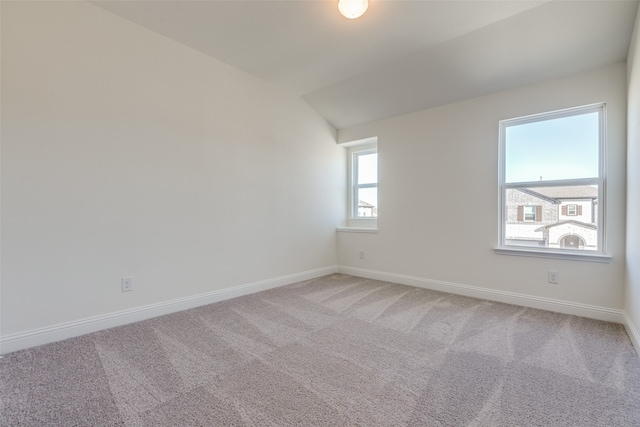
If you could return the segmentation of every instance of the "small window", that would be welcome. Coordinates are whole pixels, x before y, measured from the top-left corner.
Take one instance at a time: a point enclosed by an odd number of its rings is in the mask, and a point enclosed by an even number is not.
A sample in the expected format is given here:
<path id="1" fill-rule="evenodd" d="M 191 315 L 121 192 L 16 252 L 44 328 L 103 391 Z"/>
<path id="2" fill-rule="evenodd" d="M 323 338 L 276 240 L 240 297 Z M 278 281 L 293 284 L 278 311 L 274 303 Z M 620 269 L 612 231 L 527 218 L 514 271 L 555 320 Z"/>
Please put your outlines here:
<path id="1" fill-rule="evenodd" d="M 514 247 L 521 251 L 523 246 L 551 253 L 590 251 L 604 255 L 604 199 L 604 140 L 605 104 L 594 105 L 500 121 L 500 156 L 499 187 L 500 209 L 499 250 Z"/>
<path id="2" fill-rule="evenodd" d="M 378 202 L 378 140 L 376 136 L 347 142 L 341 144 L 346 148 L 347 160 L 346 164 L 347 172 L 347 209 L 345 213 L 345 227 L 339 227 L 339 231 L 348 231 L 352 229 L 362 232 L 377 232 Z"/>
<path id="3" fill-rule="evenodd" d="M 528 221 L 533 222 L 536 220 L 535 210 L 535 206 L 524 206 L 524 221 Z"/>
<path id="4" fill-rule="evenodd" d="M 352 152 L 352 198 L 351 202 L 352 218 L 356 219 L 365 218 L 376 218 L 378 214 L 378 193 L 377 189 L 378 183 L 378 159 L 377 148 Z"/>

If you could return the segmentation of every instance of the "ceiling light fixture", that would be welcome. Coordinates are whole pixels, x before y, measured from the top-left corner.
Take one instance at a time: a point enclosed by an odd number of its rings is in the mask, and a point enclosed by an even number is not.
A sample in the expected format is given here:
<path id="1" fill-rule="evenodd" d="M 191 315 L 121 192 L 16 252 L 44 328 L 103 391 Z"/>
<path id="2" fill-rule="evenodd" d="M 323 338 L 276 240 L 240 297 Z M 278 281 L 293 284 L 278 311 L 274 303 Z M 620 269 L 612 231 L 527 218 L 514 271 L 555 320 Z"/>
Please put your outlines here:
<path id="1" fill-rule="evenodd" d="M 347 18 L 352 19 L 358 18 L 364 14 L 368 7 L 368 0 L 339 0 L 338 4 L 338 8 L 341 14 Z"/>

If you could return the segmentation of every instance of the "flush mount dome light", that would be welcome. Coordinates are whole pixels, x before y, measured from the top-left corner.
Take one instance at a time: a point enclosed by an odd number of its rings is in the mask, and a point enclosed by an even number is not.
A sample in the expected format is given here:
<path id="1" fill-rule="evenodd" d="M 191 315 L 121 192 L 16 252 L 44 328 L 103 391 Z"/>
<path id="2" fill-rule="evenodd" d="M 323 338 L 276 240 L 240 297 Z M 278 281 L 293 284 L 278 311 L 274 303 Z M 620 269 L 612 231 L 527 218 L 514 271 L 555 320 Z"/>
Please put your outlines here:
<path id="1" fill-rule="evenodd" d="M 352 19 L 358 18 L 364 14 L 368 7 L 368 0 L 339 0 L 338 4 L 338 8 L 341 14 L 347 18 Z"/>

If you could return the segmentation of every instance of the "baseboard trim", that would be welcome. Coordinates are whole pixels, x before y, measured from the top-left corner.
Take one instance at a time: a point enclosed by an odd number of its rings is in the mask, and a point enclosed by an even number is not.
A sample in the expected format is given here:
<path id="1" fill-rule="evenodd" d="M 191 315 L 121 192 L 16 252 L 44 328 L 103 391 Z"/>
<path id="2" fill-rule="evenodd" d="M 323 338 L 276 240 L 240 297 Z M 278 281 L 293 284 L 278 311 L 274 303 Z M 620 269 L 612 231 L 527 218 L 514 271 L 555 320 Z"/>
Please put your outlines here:
<path id="1" fill-rule="evenodd" d="M 338 272 L 346 274 L 378 280 L 387 281 L 434 290 L 516 305 L 590 318 L 618 323 L 624 323 L 623 310 L 614 309 L 548 298 L 472 286 L 417 277 L 346 266 L 338 266 Z"/>
<path id="2" fill-rule="evenodd" d="M 337 273 L 337 265 L 320 268 L 251 283 L 236 286 L 173 300 L 106 314 L 31 330 L 0 337 L 0 354 L 4 354 L 66 339 L 110 328 L 144 320 L 245 295 L 327 275 Z"/>
<path id="3" fill-rule="evenodd" d="M 628 315 L 625 310 L 624 314 L 624 325 L 626 330 L 635 349 L 639 357 L 640 355 L 640 334 L 637 329 Z"/>

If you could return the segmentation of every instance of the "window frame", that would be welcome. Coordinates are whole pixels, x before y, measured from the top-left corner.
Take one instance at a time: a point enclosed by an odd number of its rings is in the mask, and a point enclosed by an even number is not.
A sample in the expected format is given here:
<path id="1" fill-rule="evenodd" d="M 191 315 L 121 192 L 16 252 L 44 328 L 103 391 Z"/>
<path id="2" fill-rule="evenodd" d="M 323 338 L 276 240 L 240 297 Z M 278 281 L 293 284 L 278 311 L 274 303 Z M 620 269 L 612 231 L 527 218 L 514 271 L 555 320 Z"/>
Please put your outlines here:
<path id="1" fill-rule="evenodd" d="M 358 158 L 366 155 L 377 154 L 377 148 L 368 148 L 364 149 L 354 150 L 350 151 L 351 173 L 351 181 L 350 185 L 351 193 L 350 202 L 351 208 L 349 218 L 351 220 L 360 220 L 373 218 L 377 218 L 377 216 L 359 216 L 359 198 L 355 196 L 359 194 L 359 190 L 362 189 L 375 188 L 377 193 L 378 183 L 378 176 L 376 176 L 376 183 L 366 183 L 362 184 L 358 182 L 358 164 L 359 166 Z"/>
<path id="2" fill-rule="evenodd" d="M 608 262 L 612 259 L 607 253 L 605 222 L 606 170 L 606 103 L 601 103 L 593 104 L 503 120 L 499 121 L 498 196 L 498 244 L 494 251 L 499 254 L 571 259 L 576 260 L 586 260 L 602 262 Z M 598 142 L 598 178 L 588 178 L 506 183 L 506 131 L 508 127 L 585 114 L 598 112 L 599 127 Z M 506 219 L 505 215 L 507 199 L 506 192 L 511 189 L 545 187 L 577 186 L 578 185 L 598 185 L 597 224 L 597 250 L 576 250 L 542 247 L 510 245 L 506 243 Z"/>
<path id="3" fill-rule="evenodd" d="M 354 185 L 356 184 L 357 171 L 357 167 L 354 167 L 354 154 L 372 153 L 374 152 L 379 153 L 377 136 L 358 140 L 341 144 L 346 148 L 346 155 L 347 180 L 346 185 L 347 189 L 346 226 L 338 226 L 338 231 L 353 232 L 378 232 L 378 217 L 357 217 L 357 201 L 355 197 Z M 379 170 L 378 177 L 375 187 L 379 189 Z"/>

